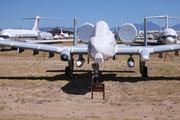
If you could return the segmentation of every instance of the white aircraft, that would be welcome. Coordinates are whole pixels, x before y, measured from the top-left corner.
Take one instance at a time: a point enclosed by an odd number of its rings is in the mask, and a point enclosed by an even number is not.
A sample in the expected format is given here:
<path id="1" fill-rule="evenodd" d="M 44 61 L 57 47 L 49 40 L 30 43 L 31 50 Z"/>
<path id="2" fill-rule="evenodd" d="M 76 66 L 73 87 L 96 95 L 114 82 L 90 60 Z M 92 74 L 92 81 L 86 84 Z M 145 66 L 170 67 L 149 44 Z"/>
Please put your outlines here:
<path id="1" fill-rule="evenodd" d="M 58 34 L 54 36 L 54 39 L 58 39 L 65 38 L 65 39 L 74 38 L 71 36 L 74 36 L 68 33 L 64 33 L 61 27 L 61 31 L 59 35 Z"/>
<path id="2" fill-rule="evenodd" d="M 30 30 L 22 29 L 5 29 L 0 32 L 0 37 L 9 38 L 13 38 L 11 39 L 18 38 L 29 38 L 33 39 L 31 38 L 46 39 L 53 39 L 53 35 L 51 33 L 47 32 L 43 32 L 38 29 L 39 20 L 42 19 L 55 19 L 53 18 L 48 18 L 36 16 L 35 18 L 24 18 L 27 19 L 35 19 L 34 27 Z"/>
<path id="3" fill-rule="evenodd" d="M 79 59 L 75 62 L 77 67 L 82 67 L 85 61 L 83 57 L 84 54 L 87 54 L 89 58 L 93 60 L 92 66 L 93 70 L 94 75 L 93 73 L 92 79 L 95 79 L 94 80 L 99 78 L 99 63 L 102 63 L 111 58 L 117 58 L 114 56 L 119 55 L 128 55 L 130 56 L 128 60 L 127 61 L 127 66 L 130 67 L 134 67 L 135 63 L 134 62 L 133 55 L 139 55 L 139 60 L 140 72 L 143 78 L 144 78 L 148 77 L 147 72 L 147 68 L 145 65 L 146 62 L 150 60 L 150 55 L 153 54 L 164 52 L 180 50 L 180 44 L 156 45 L 158 46 L 147 46 L 146 39 L 146 35 L 145 38 L 145 42 L 143 47 L 142 45 L 136 46 L 131 46 L 132 43 L 136 40 L 137 32 L 135 26 L 129 23 L 123 24 L 120 28 L 118 32 L 118 35 L 122 43 L 125 43 L 122 45 L 118 45 L 114 37 L 114 34 L 111 32 L 107 23 L 103 21 L 98 21 L 95 25 L 89 24 L 91 23 L 86 23 L 81 26 L 78 31 L 78 34 L 79 38 L 87 45 L 78 45 L 77 43 L 76 30 L 76 26 L 74 25 L 74 46 L 57 46 L 53 45 L 37 44 L 33 44 L 24 42 L 8 41 L 0 41 L 0 45 L 5 46 L 11 46 L 17 48 L 17 54 L 21 53 L 25 49 L 30 49 L 34 51 L 33 54 L 34 55 L 38 54 L 38 51 L 45 51 L 50 53 L 48 57 L 53 57 L 54 53 L 60 54 L 60 57 L 62 61 L 67 61 L 68 65 L 65 69 L 65 75 L 70 76 L 72 75 L 74 67 L 74 60 L 73 55 L 79 55 Z M 75 20 L 74 24 L 77 22 Z M 145 28 L 145 32 L 146 34 L 146 30 Z"/>
<path id="4" fill-rule="evenodd" d="M 167 15 L 164 15 L 160 16 L 150 16 L 145 18 L 148 19 L 161 18 L 165 18 L 166 22 L 166 28 L 160 33 L 161 39 L 159 40 L 148 40 L 148 43 L 157 44 L 172 44 L 179 43 L 179 41 L 177 41 L 178 36 L 177 32 L 173 29 L 168 27 L 168 19 L 171 18 L 180 18 L 180 17 L 171 17 Z M 136 42 L 142 42 L 142 40 L 136 40 Z"/>

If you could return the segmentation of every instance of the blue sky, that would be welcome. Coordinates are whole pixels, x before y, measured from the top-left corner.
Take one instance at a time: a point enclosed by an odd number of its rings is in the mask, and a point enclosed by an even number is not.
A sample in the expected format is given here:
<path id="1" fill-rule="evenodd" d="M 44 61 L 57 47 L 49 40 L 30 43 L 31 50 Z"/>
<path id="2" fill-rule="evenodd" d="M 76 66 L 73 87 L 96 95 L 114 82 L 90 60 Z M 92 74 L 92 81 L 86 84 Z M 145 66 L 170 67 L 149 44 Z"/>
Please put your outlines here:
<path id="1" fill-rule="evenodd" d="M 32 28 L 35 20 L 21 20 L 21 18 L 40 16 L 43 17 L 53 17 L 60 18 L 60 20 L 41 20 L 39 26 L 40 27 L 49 27 L 47 26 L 55 27 L 59 26 L 72 27 L 73 25 L 73 19 L 76 18 L 78 27 L 87 21 L 93 24 L 100 20 L 106 21 L 110 27 L 115 27 L 120 25 L 122 19 L 123 23 L 129 22 L 132 23 L 139 23 L 137 24 L 143 23 L 144 17 L 148 16 L 159 15 L 180 16 L 180 0 L 0 0 L 0 28 L 4 29 L 5 28 Z M 169 26 L 175 25 L 180 23 L 180 19 L 170 19 L 169 22 Z M 152 19 L 154 20 L 147 20 L 153 22 L 157 24 L 161 24 L 164 25 L 164 19 L 158 20 Z"/>

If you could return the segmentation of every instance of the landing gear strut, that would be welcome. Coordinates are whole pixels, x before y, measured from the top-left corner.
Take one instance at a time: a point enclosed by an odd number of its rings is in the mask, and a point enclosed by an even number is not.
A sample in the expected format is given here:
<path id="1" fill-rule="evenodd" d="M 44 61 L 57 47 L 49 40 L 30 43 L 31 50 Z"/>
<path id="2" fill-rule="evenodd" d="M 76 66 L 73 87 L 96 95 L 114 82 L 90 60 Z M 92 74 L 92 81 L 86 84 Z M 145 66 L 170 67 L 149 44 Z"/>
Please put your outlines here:
<path id="1" fill-rule="evenodd" d="M 145 65 L 145 62 L 141 62 L 141 60 L 139 64 L 140 66 L 140 72 L 142 76 L 142 79 L 149 79 L 149 76 L 147 75 L 148 69 Z"/>
<path id="2" fill-rule="evenodd" d="M 97 63 L 92 63 L 92 69 L 93 67 L 92 75 L 93 73 L 92 78 L 92 83 L 98 83 L 99 77 L 99 64 Z"/>
<path id="3" fill-rule="evenodd" d="M 1 50 L 0 51 L 4 51 L 4 46 L 1 46 Z"/>
<path id="4" fill-rule="evenodd" d="M 67 76 L 71 77 L 73 73 L 74 63 L 74 59 L 72 57 L 72 59 L 68 61 L 68 66 L 65 67 L 65 76 Z"/>

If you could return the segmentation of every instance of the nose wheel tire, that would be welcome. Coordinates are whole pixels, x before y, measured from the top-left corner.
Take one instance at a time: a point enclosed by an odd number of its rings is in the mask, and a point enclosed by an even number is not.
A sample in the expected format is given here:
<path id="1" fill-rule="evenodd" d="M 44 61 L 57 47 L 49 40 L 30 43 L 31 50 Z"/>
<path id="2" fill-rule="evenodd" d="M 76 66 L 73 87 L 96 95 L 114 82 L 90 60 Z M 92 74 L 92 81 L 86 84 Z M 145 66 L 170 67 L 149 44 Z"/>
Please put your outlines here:
<path id="1" fill-rule="evenodd" d="M 99 78 L 97 74 L 93 74 L 95 75 L 92 75 L 92 83 L 98 83 L 98 80 Z"/>

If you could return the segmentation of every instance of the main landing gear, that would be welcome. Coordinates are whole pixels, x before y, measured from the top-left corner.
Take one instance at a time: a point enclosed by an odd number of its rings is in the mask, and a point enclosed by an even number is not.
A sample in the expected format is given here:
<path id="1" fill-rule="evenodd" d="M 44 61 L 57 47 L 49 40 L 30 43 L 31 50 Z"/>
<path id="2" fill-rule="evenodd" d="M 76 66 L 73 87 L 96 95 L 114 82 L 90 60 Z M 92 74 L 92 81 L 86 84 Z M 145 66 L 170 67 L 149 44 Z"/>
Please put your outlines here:
<path id="1" fill-rule="evenodd" d="M 65 76 L 67 76 L 71 77 L 73 73 L 74 63 L 74 59 L 72 57 L 72 59 L 68 61 L 68 66 L 65 67 Z"/>
<path id="2" fill-rule="evenodd" d="M 147 80 L 149 80 L 149 76 L 147 75 L 148 71 L 147 67 L 145 66 L 145 62 L 140 62 L 142 61 L 139 62 L 140 68 L 140 72 L 142 76 L 142 79 Z"/>

